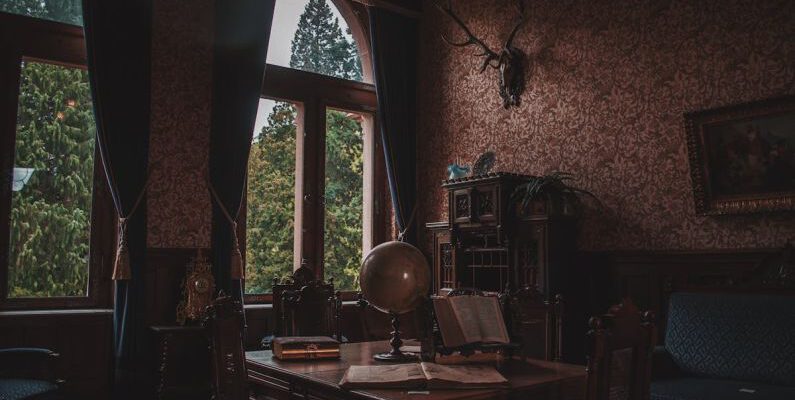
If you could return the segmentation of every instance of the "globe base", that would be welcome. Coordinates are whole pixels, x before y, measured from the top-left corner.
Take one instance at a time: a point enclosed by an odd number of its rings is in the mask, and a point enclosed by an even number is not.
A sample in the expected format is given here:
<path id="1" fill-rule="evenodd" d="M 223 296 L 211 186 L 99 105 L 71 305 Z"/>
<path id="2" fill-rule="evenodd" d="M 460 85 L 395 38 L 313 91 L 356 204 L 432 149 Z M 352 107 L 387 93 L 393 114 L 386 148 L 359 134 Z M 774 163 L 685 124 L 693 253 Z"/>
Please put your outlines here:
<path id="1" fill-rule="evenodd" d="M 385 352 L 374 355 L 373 358 L 378 361 L 395 362 L 410 362 L 419 360 L 419 355 L 411 352 L 401 352 L 394 354 L 391 352 Z"/>
<path id="2" fill-rule="evenodd" d="M 393 331 L 391 333 L 392 337 L 390 341 L 391 351 L 377 354 L 372 357 L 377 361 L 396 362 L 400 362 L 417 361 L 419 358 L 418 354 L 411 352 L 402 352 L 400 349 L 403 343 L 401 338 L 399 329 L 400 325 L 398 315 L 397 313 L 390 313 Z"/>

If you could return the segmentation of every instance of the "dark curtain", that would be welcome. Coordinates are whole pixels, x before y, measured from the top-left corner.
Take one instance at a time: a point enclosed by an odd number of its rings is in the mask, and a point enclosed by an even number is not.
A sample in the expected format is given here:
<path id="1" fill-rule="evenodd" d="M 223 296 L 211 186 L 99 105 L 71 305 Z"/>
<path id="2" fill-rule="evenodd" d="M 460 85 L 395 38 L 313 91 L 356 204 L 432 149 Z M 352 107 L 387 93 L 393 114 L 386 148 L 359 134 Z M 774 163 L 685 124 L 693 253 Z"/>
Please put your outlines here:
<path id="1" fill-rule="evenodd" d="M 378 103 L 378 114 L 385 157 L 388 180 L 398 229 L 406 234 L 402 238 L 409 243 L 417 244 L 416 226 L 413 222 L 413 215 L 416 202 L 416 111 L 417 23 L 415 19 L 391 12 L 378 7 L 368 7 L 372 50 L 372 59 Z"/>
<path id="2" fill-rule="evenodd" d="M 275 0 L 241 0 L 227 1 L 217 0 L 215 10 L 215 31 L 213 65 L 212 109 L 209 164 L 210 182 L 213 200 L 212 241 L 214 273 L 218 289 L 239 298 L 242 294 L 240 282 L 242 270 L 236 270 L 235 264 L 241 261 L 234 256 L 238 247 L 234 228 L 246 186 L 247 165 L 262 83 Z"/>
<path id="3" fill-rule="evenodd" d="M 96 139 L 114 203 L 120 219 L 120 243 L 120 247 L 114 268 L 115 292 L 114 314 L 115 398 L 133 397 L 144 376 L 146 352 L 143 345 L 146 333 L 143 321 L 144 304 L 143 267 L 146 248 L 146 219 L 143 201 L 147 175 L 150 109 L 150 82 L 151 0 L 83 0 L 83 12 L 89 72 L 97 131 Z"/>

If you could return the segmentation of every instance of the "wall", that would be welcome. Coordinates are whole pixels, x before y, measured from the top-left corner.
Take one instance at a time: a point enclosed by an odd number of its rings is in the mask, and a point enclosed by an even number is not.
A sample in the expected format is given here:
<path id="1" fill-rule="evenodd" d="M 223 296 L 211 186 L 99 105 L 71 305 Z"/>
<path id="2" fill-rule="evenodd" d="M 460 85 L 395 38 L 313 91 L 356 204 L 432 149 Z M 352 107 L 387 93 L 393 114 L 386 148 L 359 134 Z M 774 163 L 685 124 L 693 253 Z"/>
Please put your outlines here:
<path id="1" fill-rule="evenodd" d="M 572 172 L 580 178 L 576 185 L 593 192 L 604 204 L 603 210 L 587 212 L 578 246 L 585 250 L 690 249 L 724 249 L 780 246 L 795 238 L 795 214 L 750 216 L 700 217 L 695 215 L 683 125 L 683 112 L 795 93 L 795 2 L 709 0 L 705 1 L 545 1 L 526 1 L 528 19 L 513 43 L 538 61 L 529 75 L 520 108 L 502 110 L 494 70 L 478 74 L 475 49 L 452 48 L 440 39 L 442 32 L 457 39 L 462 33 L 428 1 L 424 2 L 421 39 L 419 118 L 419 188 L 434 188 L 420 191 L 421 223 L 447 219 L 445 197 L 438 185 L 445 176 L 445 165 L 457 158 L 469 164 L 482 152 L 490 148 L 497 152 L 499 170 L 537 175 L 555 169 Z M 453 1 L 456 12 L 475 33 L 495 48 L 507 36 L 517 17 L 510 0 Z"/>
<path id="2" fill-rule="evenodd" d="M 206 184 L 209 155 L 210 110 L 212 77 L 212 42 L 214 18 L 213 9 L 215 2 L 211 0 L 197 0 L 188 7 L 180 0 L 156 0 L 153 10 L 152 71 L 152 109 L 150 143 L 150 184 L 147 194 L 148 244 L 149 248 L 181 248 L 210 247 L 211 211 L 210 197 Z"/>

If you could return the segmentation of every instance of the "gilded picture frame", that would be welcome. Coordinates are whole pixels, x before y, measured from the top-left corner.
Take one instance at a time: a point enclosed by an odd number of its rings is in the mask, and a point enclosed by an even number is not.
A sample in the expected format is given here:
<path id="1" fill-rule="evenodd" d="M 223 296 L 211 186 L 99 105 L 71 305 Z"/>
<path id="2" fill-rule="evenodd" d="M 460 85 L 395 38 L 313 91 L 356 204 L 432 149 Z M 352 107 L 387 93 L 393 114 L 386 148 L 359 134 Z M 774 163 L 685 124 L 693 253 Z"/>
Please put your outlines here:
<path id="1" fill-rule="evenodd" d="M 686 136 L 696 213 L 700 215 L 723 215 L 791 211 L 795 210 L 795 95 L 688 113 L 684 115 Z"/>

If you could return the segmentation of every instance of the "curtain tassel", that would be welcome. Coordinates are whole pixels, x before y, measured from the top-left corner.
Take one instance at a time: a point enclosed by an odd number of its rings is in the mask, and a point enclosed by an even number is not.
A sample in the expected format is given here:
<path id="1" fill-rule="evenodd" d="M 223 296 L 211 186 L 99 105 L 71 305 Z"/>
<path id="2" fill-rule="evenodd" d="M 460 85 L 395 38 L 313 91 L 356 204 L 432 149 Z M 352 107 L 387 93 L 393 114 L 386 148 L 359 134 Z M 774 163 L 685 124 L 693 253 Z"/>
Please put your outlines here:
<path id="1" fill-rule="evenodd" d="M 243 280 L 244 274 L 242 256 L 240 249 L 237 233 L 237 224 L 233 222 L 231 225 L 232 229 L 232 249 L 230 263 L 230 269 L 231 279 L 238 280 Z"/>
<path id="2" fill-rule="evenodd" d="M 116 255 L 112 277 L 113 280 L 130 280 L 131 276 L 130 257 L 127 240 L 127 218 L 119 218 L 119 242 Z"/>

